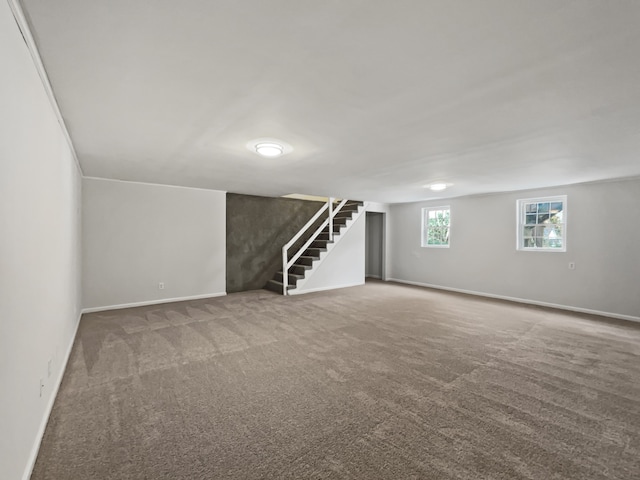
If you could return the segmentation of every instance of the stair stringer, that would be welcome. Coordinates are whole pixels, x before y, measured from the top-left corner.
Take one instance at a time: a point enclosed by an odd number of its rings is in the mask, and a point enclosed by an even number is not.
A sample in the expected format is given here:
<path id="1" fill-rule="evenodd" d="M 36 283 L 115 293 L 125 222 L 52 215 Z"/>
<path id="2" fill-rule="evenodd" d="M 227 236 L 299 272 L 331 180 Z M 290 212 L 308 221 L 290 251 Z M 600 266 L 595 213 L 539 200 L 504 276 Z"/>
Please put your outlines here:
<path id="1" fill-rule="evenodd" d="M 298 280 L 297 285 L 288 291 L 288 295 L 299 295 L 316 291 L 347 287 L 362 284 L 364 283 L 364 222 L 365 216 L 363 215 L 367 208 L 366 201 L 351 218 L 340 231 L 340 233 L 335 235 L 332 243 L 327 244 L 327 250 L 320 253 L 320 258 L 314 261 L 311 269 L 306 271 L 304 279 Z M 333 255 L 335 256 L 341 249 L 340 244 L 356 231 L 351 232 L 354 228 L 357 229 L 361 228 L 363 237 L 362 242 L 362 278 L 353 283 L 353 281 L 342 284 L 338 283 L 329 286 L 313 287 L 314 283 L 314 274 L 321 270 L 326 261 Z M 362 225 L 357 223 L 363 221 Z"/>

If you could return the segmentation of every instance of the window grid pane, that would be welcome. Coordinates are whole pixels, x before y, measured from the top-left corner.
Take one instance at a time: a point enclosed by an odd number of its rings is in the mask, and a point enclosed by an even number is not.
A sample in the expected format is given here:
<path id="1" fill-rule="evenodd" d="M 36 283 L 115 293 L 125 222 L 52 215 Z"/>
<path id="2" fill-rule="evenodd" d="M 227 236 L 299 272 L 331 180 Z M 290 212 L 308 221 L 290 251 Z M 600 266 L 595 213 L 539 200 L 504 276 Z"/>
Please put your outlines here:
<path id="1" fill-rule="evenodd" d="M 560 250 L 565 248 L 565 238 L 564 199 L 567 197 L 562 197 L 562 201 L 557 197 L 555 198 L 543 199 L 535 201 L 518 201 L 519 212 L 518 217 L 521 223 L 518 227 L 519 231 L 519 243 L 518 248 L 527 249 Z"/>
<path id="2" fill-rule="evenodd" d="M 450 222 L 450 210 L 447 206 L 431 209 L 427 208 L 423 209 L 423 221 L 422 242 L 422 246 L 449 246 L 449 240 L 450 232 L 449 228 Z"/>

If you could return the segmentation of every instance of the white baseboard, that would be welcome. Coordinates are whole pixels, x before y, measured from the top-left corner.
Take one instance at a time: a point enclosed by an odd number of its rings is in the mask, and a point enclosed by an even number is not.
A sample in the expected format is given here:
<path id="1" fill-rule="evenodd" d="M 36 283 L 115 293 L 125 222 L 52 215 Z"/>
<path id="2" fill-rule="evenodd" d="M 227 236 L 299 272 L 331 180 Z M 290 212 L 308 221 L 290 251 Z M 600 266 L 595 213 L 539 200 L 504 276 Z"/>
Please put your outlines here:
<path id="1" fill-rule="evenodd" d="M 68 363 L 77 334 L 80 323 L 82 313 L 80 313 L 76 321 L 75 329 L 70 342 L 66 350 L 59 372 L 58 376 L 55 380 L 51 393 L 34 442 L 22 479 L 29 480 L 32 474 L 40 447 L 46 428 L 52 410 Z"/>
<path id="2" fill-rule="evenodd" d="M 330 290 L 345 288 L 364 285 L 364 282 L 360 282 L 356 283 L 350 284 L 331 286 L 327 286 L 323 287 L 315 288 L 299 291 L 295 289 L 289 291 L 289 295 L 300 295 L 304 294 Z"/>
<path id="3" fill-rule="evenodd" d="M 194 300 L 217 297 L 228 295 L 226 292 L 217 292 L 215 293 L 204 294 L 198 295 L 181 297 L 161 299 L 123 304 L 86 308 L 82 310 L 82 313 L 89 313 L 128 308 L 176 302 Z"/>
<path id="4" fill-rule="evenodd" d="M 558 309 L 581 313 L 601 316 L 629 321 L 640 322 L 640 317 L 601 311 L 552 303 L 500 295 L 455 288 L 436 285 L 393 278 L 389 278 L 388 281 L 417 286 L 479 296 L 509 301 L 513 302 L 533 305 Z"/>

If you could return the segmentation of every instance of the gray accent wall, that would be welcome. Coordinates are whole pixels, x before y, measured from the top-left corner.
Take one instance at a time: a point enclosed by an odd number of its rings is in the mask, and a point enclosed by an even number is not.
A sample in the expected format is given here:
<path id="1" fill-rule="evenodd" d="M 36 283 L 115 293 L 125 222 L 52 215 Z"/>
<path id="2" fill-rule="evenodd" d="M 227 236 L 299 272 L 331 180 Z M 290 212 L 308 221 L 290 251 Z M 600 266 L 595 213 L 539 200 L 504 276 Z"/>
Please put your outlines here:
<path id="1" fill-rule="evenodd" d="M 227 193 L 226 234 L 226 289 L 228 293 L 260 289 L 281 269 L 281 247 L 290 240 L 322 206 L 322 202 L 283 198 L 266 197 Z"/>
<path id="2" fill-rule="evenodd" d="M 601 312 L 625 318 L 640 320 L 640 255 L 639 250 L 640 228 L 640 179 L 625 180 L 560 187 L 394 205 L 390 207 L 392 224 L 392 279 L 538 303 L 555 305 L 588 311 Z M 567 194 L 567 252 L 536 252 L 516 250 L 516 200 L 521 199 Z M 421 248 L 421 211 L 422 207 L 451 205 L 451 248 Z M 575 270 L 569 270 L 569 262 L 575 262 Z"/>

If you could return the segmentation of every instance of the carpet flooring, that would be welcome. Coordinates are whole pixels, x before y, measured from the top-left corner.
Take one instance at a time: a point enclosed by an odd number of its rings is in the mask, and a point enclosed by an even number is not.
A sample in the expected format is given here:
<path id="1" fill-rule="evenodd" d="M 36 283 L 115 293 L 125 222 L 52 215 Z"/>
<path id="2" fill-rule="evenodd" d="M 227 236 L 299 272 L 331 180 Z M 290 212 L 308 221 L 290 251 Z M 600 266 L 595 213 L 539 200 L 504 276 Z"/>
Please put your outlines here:
<path id="1" fill-rule="evenodd" d="M 401 285 L 375 282 L 359 287 L 286 298 L 266 291 L 241 292 L 224 297 L 84 315 L 31 479 L 472 479 L 640 479 L 640 325 Z"/>

